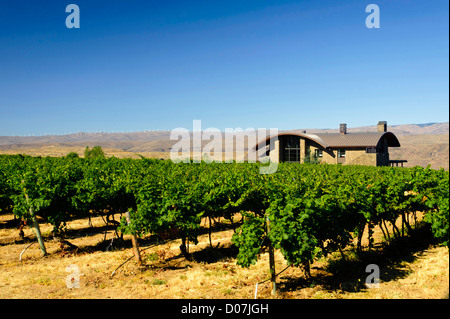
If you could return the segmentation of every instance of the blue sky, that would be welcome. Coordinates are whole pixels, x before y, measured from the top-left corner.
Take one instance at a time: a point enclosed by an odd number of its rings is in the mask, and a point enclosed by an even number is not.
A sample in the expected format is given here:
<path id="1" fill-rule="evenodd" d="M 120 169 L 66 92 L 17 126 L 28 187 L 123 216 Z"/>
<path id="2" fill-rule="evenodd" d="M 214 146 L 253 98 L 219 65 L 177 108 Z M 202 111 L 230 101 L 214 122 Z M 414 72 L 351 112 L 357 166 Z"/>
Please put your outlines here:
<path id="1" fill-rule="evenodd" d="M 449 121 L 449 4 L 447 0 L 293 1 L 274 0 L 144 1 L 89 1 L 85 0 L 55 1 L 34 1 L 6 0 L 0 2 L 0 135 L 37 135 L 82 132 L 124 132 L 148 130 L 169 130 L 179 127 L 191 129 L 193 119 L 202 119 L 202 127 L 231 128 L 338 128 L 339 123 L 347 123 L 349 127 L 372 125 L 383 119 L 392 125 L 416 123 L 445 122 Z M 65 8 L 72 2 L 80 7 L 80 29 L 68 29 L 65 24 L 66 16 Z M 366 16 L 365 8 L 372 2 L 380 7 L 380 29 L 368 29 L 365 24 Z"/>

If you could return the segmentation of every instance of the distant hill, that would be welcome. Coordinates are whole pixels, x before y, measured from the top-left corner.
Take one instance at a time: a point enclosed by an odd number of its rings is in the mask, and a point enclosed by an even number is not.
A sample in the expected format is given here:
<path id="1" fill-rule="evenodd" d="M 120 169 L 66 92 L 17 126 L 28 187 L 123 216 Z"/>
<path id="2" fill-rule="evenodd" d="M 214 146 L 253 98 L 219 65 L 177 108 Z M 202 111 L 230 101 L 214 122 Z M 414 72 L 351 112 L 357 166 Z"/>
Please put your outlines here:
<path id="1" fill-rule="evenodd" d="M 429 134 L 433 135 L 448 134 L 449 132 L 449 122 L 444 123 L 434 123 L 418 124 L 414 124 L 398 125 L 388 126 L 388 130 L 392 132 L 397 135 L 418 135 Z M 372 130 L 376 130 L 375 126 L 369 127 Z M 358 128 L 362 130 L 366 128 Z"/>
<path id="2" fill-rule="evenodd" d="M 392 132 L 397 135 L 416 135 L 431 134 L 436 135 L 449 133 L 449 121 L 444 123 L 434 123 L 416 124 L 388 125 L 388 131 Z M 348 132 L 372 132 L 377 130 L 376 124 L 372 126 L 356 127 L 348 127 Z M 310 133 L 321 133 L 325 132 L 334 133 L 339 132 L 339 126 L 334 129 L 303 129 Z"/>
<path id="3" fill-rule="evenodd" d="M 98 145 L 102 146 L 108 156 L 125 157 L 137 157 L 136 154 L 167 159 L 171 148 L 177 141 L 170 141 L 170 131 L 144 131 L 142 132 L 118 133 L 80 133 L 61 135 L 29 136 L 25 137 L 15 136 L 0 136 L 0 153 L 13 154 L 21 153 L 33 155 L 52 156 L 64 156 L 72 150 L 82 155 L 85 147 Z M 390 159 L 408 159 L 406 166 L 424 166 L 431 164 L 433 168 L 443 167 L 449 170 L 449 122 L 440 123 L 409 124 L 388 126 L 388 130 L 396 134 L 401 144 L 400 148 L 390 148 Z M 370 126 L 353 128 L 349 126 L 347 132 L 364 132 L 376 131 L 376 126 Z M 334 129 L 302 129 L 297 131 L 305 130 L 309 133 L 330 132 L 328 133 L 338 132 L 338 127 Z M 210 141 L 203 141 L 204 145 Z M 222 146 L 219 141 L 218 147 Z"/>
<path id="4" fill-rule="evenodd" d="M 402 147 L 398 148 L 389 148 L 390 159 L 407 159 L 409 162 L 404 166 L 411 167 L 416 165 L 426 167 L 429 163 L 432 168 L 438 169 L 442 167 L 447 170 L 449 169 L 449 134 L 428 134 L 404 135 L 396 134 Z"/>

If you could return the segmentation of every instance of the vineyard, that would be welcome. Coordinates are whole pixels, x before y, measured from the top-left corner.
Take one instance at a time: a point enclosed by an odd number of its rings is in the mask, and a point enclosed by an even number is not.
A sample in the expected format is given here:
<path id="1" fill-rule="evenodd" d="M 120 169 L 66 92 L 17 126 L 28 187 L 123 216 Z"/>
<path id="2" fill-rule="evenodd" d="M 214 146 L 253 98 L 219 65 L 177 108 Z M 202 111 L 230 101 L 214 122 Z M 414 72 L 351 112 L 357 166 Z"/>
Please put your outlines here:
<path id="1" fill-rule="evenodd" d="M 140 262 L 139 238 L 151 235 L 158 243 L 181 238 L 180 252 L 188 261 L 193 257 L 189 248 L 196 244 L 203 231 L 201 222 L 223 220 L 233 229 L 231 241 L 237 250 L 236 263 L 244 268 L 254 265 L 263 252 L 268 251 L 272 257 L 276 250 L 283 256 L 288 266 L 301 267 L 308 278 L 311 262 L 339 251 L 345 259 L 345 250 L 355 239 L 357 251 L 372 250 L 374 228 L 378 226 L 386 240 L 405 236 L 413 230 L 419 211 L 438 242 L 448 246 L 449 202 L 449 171 L 418 167 L 404 168 L 280 163 L 275 174 L 264 175 L 259 173 L 260 163 L 174 163 L 170 161 L 152 159 L 82 158 L 71 156 L 61 158 L 0 155 L 0 214 L 12 213 L 22 226 L 28 225 L 32 227 L 43 255 L 47 254 L 44 239 L 40 232 L 39 223 L 51 224 L 53 236 L 63 242 L 68 222 L 78 219 L 101 217 L 114 226 L 118 239 L 125 234 L 133 236 L 135 257 Z M 270 272 L 275 283 L 275 266 L 270 258 Z M 214 248 L 209 227 L 210 249 Z M 367 246 L 362 245 L 363 237 L 369 241 Z"/>

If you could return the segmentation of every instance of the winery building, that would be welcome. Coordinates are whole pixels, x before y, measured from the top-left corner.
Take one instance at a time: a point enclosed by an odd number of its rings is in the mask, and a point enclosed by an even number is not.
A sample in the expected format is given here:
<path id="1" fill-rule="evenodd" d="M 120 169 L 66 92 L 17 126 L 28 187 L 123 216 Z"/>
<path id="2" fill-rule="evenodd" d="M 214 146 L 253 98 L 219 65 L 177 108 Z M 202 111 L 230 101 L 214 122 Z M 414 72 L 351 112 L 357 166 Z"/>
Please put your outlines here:
<path id="1" fill-rule="evenodd" d="M 307 134 L 305 130 L 300 133 L 296 132 L 284 132 L 277 135 L 269 137 L 256 145 L 255 150 L 266 148 L 266 155 L 269 155 L 271 162 L 297 162 L 301 163 L 312 160 L 320 163 L 366 165 L 375 166 L 403 165 L 406 160 L 396 160 L 394 161 L 389 159 L 389 147 L 400 147 L 400 144 L 396 136 L 391 132 L 387 131 L 387 124 L 384 120 L 377 123 L 377 131 L 361 133 L 359 132 L 347 132 L 347 124 L 340 124 L 340 133 L 323 133 Z"/>

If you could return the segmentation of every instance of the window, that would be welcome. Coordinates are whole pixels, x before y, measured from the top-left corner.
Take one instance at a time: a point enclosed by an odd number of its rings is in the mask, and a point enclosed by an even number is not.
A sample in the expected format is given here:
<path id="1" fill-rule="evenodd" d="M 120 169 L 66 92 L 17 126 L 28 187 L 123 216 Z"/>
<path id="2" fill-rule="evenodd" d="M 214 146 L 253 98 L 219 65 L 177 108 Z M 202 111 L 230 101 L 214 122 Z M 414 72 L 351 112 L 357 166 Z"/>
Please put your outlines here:
<path id="1" fill-rule="evenodd" d="M 283 160 L 286 162 L 300 162 L 300 137 L 296 136 L 287 136 L 284 140 Z"/>
<path id="2" fill-rule="evenodd" d="M 321 149 L 316 149 L 315 152 L 315 156 L 318 158 L 322 158 L 323 156 L 323 150 Z"/>
<path id="3" fill-rule="evenodd" d="M 377 151 L 376 147 L 367 147 L 366 149 L 366 153 L 377 153 Z"/>
<path id="4" fill-rule="evenodd" d="M 338 149 L 338 158 L 344 158 L 346 157 L 346 153 L 345 149 Z"/>

